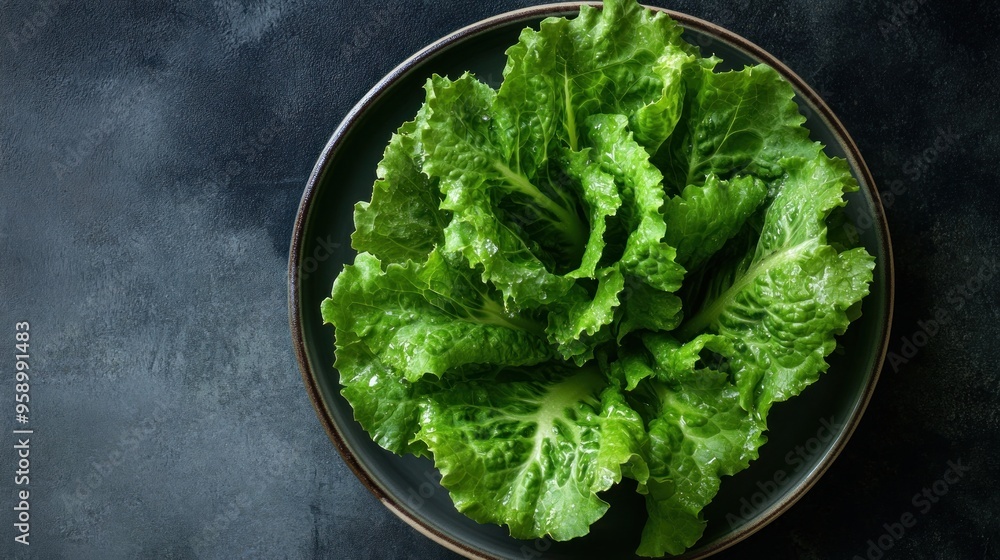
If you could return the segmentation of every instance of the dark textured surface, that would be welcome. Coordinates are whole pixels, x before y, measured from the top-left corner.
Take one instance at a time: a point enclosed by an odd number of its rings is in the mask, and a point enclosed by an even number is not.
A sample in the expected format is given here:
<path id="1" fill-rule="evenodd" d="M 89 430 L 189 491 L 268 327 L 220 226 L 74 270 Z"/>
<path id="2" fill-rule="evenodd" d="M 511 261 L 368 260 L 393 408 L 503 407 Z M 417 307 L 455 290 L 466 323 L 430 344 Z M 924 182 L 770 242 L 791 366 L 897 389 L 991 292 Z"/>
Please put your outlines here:
<path id="1" fill-rule="evenodd" d="M 337 456 L 305 396 L 288 335 L 285 272 L 292 222 L 306 177 L 325 141 L 349 108 L 388 70 L 432 40 L 463 25 L 528 2 L 441 3 L 261 1 L 72 3 L 0 1 L 0 339 L 13 347 L 14 321 L 30 321 L 32 382 L 31 546 L 13 544 L 13 350 L 0 352 L 0 416 L 3 420 L 0 558 L 450 558 L 454 556 L 400 522 L 365 490 Z M 896 253 L 897 303 L 890 349 L 899 356 L 887 365 L 865 419 L 841 458 L 806 497 L 776 522 L 719 557 L 834 558 L 1000 558 L 1000 376 L 996 368 L 1000 315 L 996 264 L 1000 233 L 998 78 L 1000 8 L 991 3 L 952 5 L 935 2 L 808 2 L 800 0 L 744 6 L 702 2 L 659 3 L 732 29 L 782 59 L 825 97 L 856 140 L 883 192 Z M 913 496 L 935 485 L 946 494 L 925 505 Z M 950 460 L 967 470 L 943 483 Z M 916 524 L 893 527 L 908 512 Z M 944 311 L 947 323 L 929 322 Z"/>

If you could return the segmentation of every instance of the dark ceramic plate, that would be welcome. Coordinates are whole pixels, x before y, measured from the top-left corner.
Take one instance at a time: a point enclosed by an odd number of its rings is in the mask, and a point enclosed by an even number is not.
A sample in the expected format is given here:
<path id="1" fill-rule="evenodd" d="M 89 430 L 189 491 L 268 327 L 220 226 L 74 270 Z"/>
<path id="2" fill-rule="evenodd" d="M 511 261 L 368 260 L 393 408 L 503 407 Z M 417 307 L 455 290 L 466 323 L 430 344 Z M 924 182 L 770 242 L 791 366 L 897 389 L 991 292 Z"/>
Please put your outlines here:
<path id="1" fill-rule="evenodd" d="M 387 507 L 419 531 L 452 550 L 473 558 L 628 558 L 634 553 L 645 518 L 644 502 L 624 483 L 604 497 L 613 505 L 606 517 L 595 524 L 590 535 L 567 543 L 520 541 L 510 538 L 505 528 L 478 524 L 456 511 L 446 491 L 437 484 L 439 476 L 429 460 L 396 456 L 379 448 L 353 419 L 352 409 L 342 396 L 334 363 L 332 327 L 323 324 L 319 311 L 337 273 L 355 257 L 350 245 L 355 202 L 370 199 L 377 164 L 393 131 L 414 116 L 423 100 L 422 83 L 434 72 L 454 78 L 469 70 L 494 87 L 499 86 L 507 47 L 516 43 L 520 30 L 548 16 L 570 16 L 579 10 L 578 2 L 535 7 L 499 15 L 450 34 L 411 57 L 378 83 L 350 112 L 326 145 L 306 186 L 294 228 L 289 267 L 289 306 L 293 340 L 306 388 L 333 443 L 357 476 Z M 704 512 L 709 522 L 703 538 L 683 558 L 701 558 L 732 545 L 768 524 L 798 500 L 830 466 L 854 430 L 873 391 L 885 354 L 892 308 L 892 254 L 884 215 L 870 174 L 852 140 L 824 102 L 801 79 L 768 53 L 737 35 L 696 18 L 667 11 L 686 28 L 685 39 L 700 46 L 705 57 L 714 53 L 725 61 L 723 69 L 764 62 L 781 72 L 794 86 L 812 138 L 826 145 L 827 154 L 847 158 L 862 190 L 849 196 L 848 211 L 863 245 L 878 259 L 870 294 L 863 302 L 863 315 L 842 338 L 827 373 L 794 400 L 774 406 L 769 419 L 769 440 L 748 470 L 724 479 L 718 496 Z"/>

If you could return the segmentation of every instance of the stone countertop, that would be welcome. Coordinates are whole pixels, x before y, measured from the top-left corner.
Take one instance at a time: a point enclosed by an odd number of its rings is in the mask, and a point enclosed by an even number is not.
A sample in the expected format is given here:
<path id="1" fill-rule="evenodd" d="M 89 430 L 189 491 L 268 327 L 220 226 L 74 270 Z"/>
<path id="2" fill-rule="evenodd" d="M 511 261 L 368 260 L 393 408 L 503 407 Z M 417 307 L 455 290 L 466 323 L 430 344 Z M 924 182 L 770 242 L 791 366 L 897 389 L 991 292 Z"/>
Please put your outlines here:
<path id="1" fill-rule="evenodd" d="M 4 506 L 1 558 L 261 558 L 414 559 L 455 558 L 388 512 L 353 476 L 328 440 L 306 396 L 292 350 L 287 319 L 286 270 L 291 227 L 305 181 L 325 141 L 352 105 L 386 72 L 427 43 L 461 26 L 531 2 L 369 2 L 283 0 L 90 3 L 0 0 L 0 311 L 0 337 L 13 341 L 16 321 L 31 323 L 31 546 L 15 544 L 10 506 Z M 985 2 L 948 5 L 920 0 L 862 2 L 789 0 L 740 6 L 700 1 L 650 2 L 700 17 L 737 32 L 779 57 L 822 94 L 856 140 L 881 188 L 894 243 L 897 295 L 889 358 L 866 416 L 841 457 L 809 493 L 778 520 L 718 558 L 1000 558 L 1000 376 L 995 365 L 1000 341 L 997 270 L 1000 206 L 997 181 L 1000 6 Z M 13 404 L 13 359 L 8 351 L 0 391 L 6 453 L 0 453 L 4 504 L 14 499 Z"/>

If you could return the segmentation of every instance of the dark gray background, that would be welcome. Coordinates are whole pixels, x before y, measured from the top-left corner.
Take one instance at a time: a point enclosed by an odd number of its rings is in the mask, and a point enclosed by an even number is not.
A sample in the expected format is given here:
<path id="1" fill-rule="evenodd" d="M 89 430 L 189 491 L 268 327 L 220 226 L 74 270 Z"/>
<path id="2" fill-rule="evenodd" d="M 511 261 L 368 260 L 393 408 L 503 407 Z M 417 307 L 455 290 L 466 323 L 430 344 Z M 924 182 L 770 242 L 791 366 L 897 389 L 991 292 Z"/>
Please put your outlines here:
<path id="1" fill-rule="evenodd" d="M 463 25 L 532 2 L 329 2 L 296 0 L 78 3 L 0 0 L 0 347 L 0 507 L 0 558 L 450 558 L 454 556 L 400 522 L 368 493 L 338 457 L 308 402 L 292 351 L 287 321 L 286 268 L 292 223 L 307 175 L 326 140 L 350 107 L 386 72 L 425 44 Z M 901 356 L 923 342 L 911 359 L 887 364 L 865 420 L 841 457 L 807 496 L 774 524 L 719 557 L 832 558 L 1000 558 L 1000 376 L 997 372 L 998 281 L 990 266 L 998 257 L 1000 197 L 997 192 L 998 131 L 998 7 L 991 3 L 956 6 L 934 1 L 820 2 L 801 0 L 735 7 L 713 2 L 651 2 L 707 19 L 747 37 L 783 60 L 824 96 L 858 143 L 885 195 L 896 258 L 898 295 L 890 349 Z M 31 323 L 31 525 L 31 548 L 13 544 L 13 322 Z M 911 498 L 941 479 L 951 460 L 968 469 L 926 513 Z M 886 552 L 868 549 L 907 511 L 917 520 Z M 935 328 L 929 322 L 942 309 L 950 321 Z"/>

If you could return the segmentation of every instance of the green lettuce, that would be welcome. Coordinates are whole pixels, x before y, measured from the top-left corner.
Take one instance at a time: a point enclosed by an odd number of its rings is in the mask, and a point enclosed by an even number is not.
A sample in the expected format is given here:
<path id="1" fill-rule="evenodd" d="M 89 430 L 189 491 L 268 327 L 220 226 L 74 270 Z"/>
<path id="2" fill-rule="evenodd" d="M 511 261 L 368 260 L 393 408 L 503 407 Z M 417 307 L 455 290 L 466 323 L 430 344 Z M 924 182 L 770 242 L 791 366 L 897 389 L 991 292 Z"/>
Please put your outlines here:
<path id="1" fill-rule="evenodd" d="M 378 180 L 374 183 L 371 201 L 357 203 L 354 213 L 355 231 L 352 236 L 352 246 L 359 251 L 369 252 L 385 263 L 404 263 L 408 260 L 420 261 L 426 258 L 433 248 L 443 242 L 443 230 L 448 221 L 447 214 L 441 207 L 441 194 L 434 181 L 422 173 L 417 158 L 419 154 L 414 137 L 415 122 L 406 122 L 392 137 L 377 170 Z"/>
<path id="2" fill-rule="evenodd" d="M 650 333 L 644 336 L 644 351 L 649 354 L 654 375 L 638 381 L 635 395 L 642 395 L 645 403 L 654 403 L 643 410 L 648 420 L 649 451 L 647 457 L 649 473 L 644 487 L 649 518 L 644 528 L 638 554 L 658 557 L 665 553 L 679 554 L 698 540 L 707 524 L 699 513 L 718 492 L 721 476 L 734 474 L 747 467 L 764 441 L 764 423 L 751 411 L 745 410 L 738 405 L 740 392 L 725 372 L 707 367 L 697 368 L 703 349 L 714 346 L 719 339 L 712 335 L 702 335 L 683 345 L 667 333 Z"/>
<path id="3" fill-rule="evenodd" d="M 609 507 L 599 495 L 627 477 L 635 480 L 649 513 L 637 553 L 650 557 L 681 553 L 698 542 L 707 523 L 702 513 L 726 477 L 748 467 L 766 440 L 768 413 L 774 404 L 795 396 L 828 369 L 827 359 L 867 293 L 875 262 L 863 249 L 828 240 L 829 223 L 857 185 L 845 161 L 826 156 L 821 145 L 810 140 L 791 87 L 778 73 L 763 64 L 723 73 L 682 39 L 680 26 L 631 0 L 606 0 L 603 11 L 585 5 L 575 19 L 548 18 L 508 49 L 503 84 L 496 90 L 471 75 L 429 77 L 421 110 L 394 133 L 379 165 L 371 199 L 355 206 L 354 263 L 344 267 L 322 307 L 323 319 L 334 326 L 337 372 L 359 423 L 388 451 L 432 457 L 457 508 L 477 521 L 506 525 L 514 537 L 565 540 L 585 535 Z"/>
<path id="4" fill-rule="evenodd" d="M 776 183 L 777 193 L 764 215 L 763 223 L 752 251 L 719 263 L 702 296 L 696 300 L 696 311 L 676 332 L 682 339 L 706 331 L 717 333 L 727 341 L 726 357 L 731 361 L 741 394 L 741 407 L 765 416 L 772 404 L 796 395 L 828 368 L 824 358 L 836 348 L 835 335 L 843 334 L 849 323 L 848 310 L 867 293 L 875 261 L 862 247 L 839 252 L 827 242 L 827 219 L 833 210 L 844 205 L 843 193 L 858 189 L 844 161 L 821 156 L 808 160 L 796 157 L 783 160 L 785 175 Z M 751 248 L 745 243 L 737 246 Z"/>
<path id="5" fill-rule="evenodd" d="M 641 417 L 627 405 L 618 387 L 608 385 L 602 372 L 597 367 L 571 368 L 554 363 L 529 373 L 528 379 L 504 381 L 489 377 L 455 386 L 425 401 L 421 408 L 421 429 L 415 436 L 429 448 L 458 509 L 479 522 L 507 523 L 513 536 L 528 539 L 548 535 L 559 541 L 585 535 L 591 524 L 604 515 L 609 506 L 596 495 L 621 480 L 625 464 L 633 476 L 645 468 L 638 451 L 647 437 Z"/>

